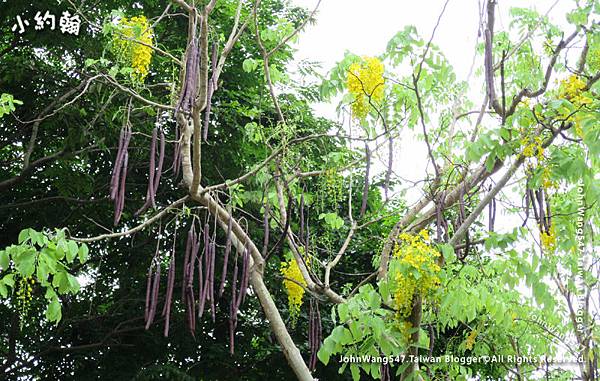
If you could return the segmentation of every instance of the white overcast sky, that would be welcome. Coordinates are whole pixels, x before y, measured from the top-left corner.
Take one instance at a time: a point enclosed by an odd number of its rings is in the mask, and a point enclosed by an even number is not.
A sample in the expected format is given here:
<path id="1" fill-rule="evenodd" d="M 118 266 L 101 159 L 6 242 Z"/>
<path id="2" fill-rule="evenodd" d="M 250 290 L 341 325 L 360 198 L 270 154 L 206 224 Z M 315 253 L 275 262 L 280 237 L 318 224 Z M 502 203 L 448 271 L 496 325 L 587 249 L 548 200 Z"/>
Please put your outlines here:
<path id="1" fill-rule="evenodd" d="M 297 60 L 307 59 L 322 62 L 324 71 L 331 69 L 337 61 L 341 60 L 346 50 L 359 55 L 373 56 L 383 53 L 389 40 L 407 25 L 414 25 L 421 36 L 428 40 L 432 32 L 445 0 L 369 0 L 322 0 L 317 12 L 315 25 L 309 25 L 300 35 L 295 56 Z M 434 43 L 438 45 L 454 68 L 459 79 L 466 79 L 470 68 L 477 36 L 479 18 L 478 13 L 479 2 L 485 0 L 450 0 L 434 38 Z M 543 15 L 554 5 L 549 15 L 553 22 L 564 25 L 566 21 L 564 15 L 575 6 L 574 0 L 499 0 L 499 8 L 497 12 L 496 30 L 503 29 L 509 23 L 508 10 L 512 7 L 532 7 Z M 293 4 L 312 10 L 317 5 L 317 0 L 292 0 Z M 335 104 L 328 107 L 317 107 L 318 112 L 331 117 L 335 116 Z"/>

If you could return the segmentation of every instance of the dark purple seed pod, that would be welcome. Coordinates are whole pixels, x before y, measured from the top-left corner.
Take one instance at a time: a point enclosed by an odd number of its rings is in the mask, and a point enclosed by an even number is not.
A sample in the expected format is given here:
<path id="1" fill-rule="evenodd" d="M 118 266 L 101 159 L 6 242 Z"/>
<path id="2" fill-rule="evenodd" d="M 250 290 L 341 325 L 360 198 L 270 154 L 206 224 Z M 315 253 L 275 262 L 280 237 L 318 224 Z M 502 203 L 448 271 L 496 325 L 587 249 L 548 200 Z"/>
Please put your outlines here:
<path id="1" fill-rule="evenodd" d="M 128 154 L 129 153 L 125 152 L 122 168 L 122 173 L 120 177 L 120 183 L 117 197 L 115 203 L 115 213 L 114 224 L 115 226 L 119 223 L 122 213 L 124 207 L 124 203 L 126 187 L 126 176 L 128 164 Z"/>
<path id="2" fill-rule="evenodd" d="M 244 252 L 242 256 L 243 262 L 242 272 L 242 276 L 240 284 L 240 288 L 236 308 L 236 312 L 240 307 L 242 305 L 246 295 L 248 285 L 249 273 L 249 253 L 247 245 L 244 249 Z"/>
<path id="3" fill-rule="evenodd" d="M 110 199 L 113 200 L 117 197 L 117 190 L 119 183 L 119 178 L 121 170 L 122 159 L 122 155 L 125 137 L 125 133 L 124 129 L 121 129 L 119 138 L 118 147 L 116 158 L 114 164 L 111 178 L 110 189 Z"/>
<path id="4" fill-rule="evenodd" d="M 223 267 L 220 285 L 218 295 L 220 299 L 224 291 L 226 276 L 227 275 L 228 259 L 231 249 L 231 243 L 232 245 L 231 239 L 232 227 L 233 217 L 230 217 L 228 224 L 226 235 L 226 243 L 224 252 Z"/>
<path id="5" fill-rule="evenodd" d="M 145 324 L 148 320 L 150 308 L 150 301 L 152 286 L 152 274 L 153 276 L 152 268 L 152 264 L 151 264 L 148 270 L 147 281 L 146 294 L 145 305 L 144 320 Z"/>
<path id="6" fill-rule="evenodd" d="M 189 260 L 191 254 L 194 237 L 195 233 L 194 228 L 194 223 L 192 220 L 192 224 L 189 231 L 188 230 L 185 252 L 184 256 L 183 271 L 183 276 L 181 294 L 181 301 L 184 301 L 185 292 L 185 288 L 187 284 L 187 271 Z"/>
<path id="7" fill-rule="evenodd" d="M 161 128 L 160 133 L 160 143 L 159 156 L 158 165 L 154 177 L 153 192 L 155 196 L 160 182 L 164 160 L 165 150 L 165 135 L 163 130 Z M 155 206 L 154 204 L 153 202 L 153 206 Z"/>
<path id="8" fill-rule="evenodd" d="M 267 203 L 266 201 L 264 208 L 263 225 L 264 232 L 263 247 L 261 254 L 263 258 L 266 257 L 268 250 L 270 230 L 269 223 L 269 211 L 270 213 L 268 201 Z M 300 236 L 302 237 L 302 232 Z M 302 222 L 302 218 L 301 216 L 301 220 Z"/>
<path id="9" fill-rule="evenodd" d="M 214 324 L 216 318 L 216 314 L 215 297 L 214 293 L 215 273 L 215 268 L 216 246 L 216 236 L 211 242 L 210 248 L 211 256 L 210 280 L 209 284 L 210 286 L 209 295 L 211 303 L 211 316 Z"/>
<path id="10" fill-rule="evenodd" d="M 232 284 L 231 286 L 232 292 L 232 296 L 231 300 L 233 308 L 232 309 L 232 316 L 237 316 L 238 297 L 237 293 L 238 275 L 238 255 L 236 255 L 235 258 L 234 263 Z"/>

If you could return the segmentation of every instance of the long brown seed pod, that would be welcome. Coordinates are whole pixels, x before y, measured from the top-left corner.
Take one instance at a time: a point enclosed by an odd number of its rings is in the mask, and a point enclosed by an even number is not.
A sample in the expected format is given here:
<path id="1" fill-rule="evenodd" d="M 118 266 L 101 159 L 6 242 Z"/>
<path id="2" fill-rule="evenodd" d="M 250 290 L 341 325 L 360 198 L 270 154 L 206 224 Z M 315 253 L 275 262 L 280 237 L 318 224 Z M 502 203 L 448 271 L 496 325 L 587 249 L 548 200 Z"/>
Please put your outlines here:
<path id="1" fill-rule="evenodd" d="M 125 135 L 124 129 L 121 129 L 119 139 L 117 153 L 113 168 L 111 179 L 110 188 L 110 199 L 113 200 L 116 198 L 119 181 L 119 177 L 121 170 L 121 158 L 123 150 Z"/>
<path id="2" fill-rule="evenodd" d="M 184 301 L 185 299 L 185 289 L 187 285 L 187 275 L 188 275 L 187 271 L 189 260 L 191 254 L 193 241 L 195 234 L 194 227 L 194 223 L 192 220 L 192 224 L 188 232 L 187 236 L 186 247 L 184 256 L 183 271 L 183 276 L 181 294 L 181 300 Z"/>
<path id="3" fill-rule="evenodd" d="M 113 175 L 111 179 L 111 189 L 110 198 L 114 200 L 118 195 L 119 185 L 120 181 L 119 180 L 122 172 L 122 168 L 124 163 L 124 158 L 127 152 L 130 139 L 132 134 L 131 129 L 127 124 L 121 131 L 118 152 L 115 160 L 115 164 L 113 170 Z"/>
<path id="4" fill-rule="evenodd" d="M 167 282 L 167 288 L 164 313 L 163 314 L 165 318 L 164 337 L 168 337 L 170 320 L 170 313 L 173 293 L 175 276 L 175 253 L 174 249 L 173 249 L 169 266 Z"/>
<path id="5" fill-rule="evenodd" d="M 146 321 L 145 329 L 148 330 L 151 325 L 152 325 L 156 311 L 158 300 L 160 281 L 160 263 L 156 263 L 156 270 L 154 273 L 154 277 L 152 287 L 152 293 L 149 313 L 147 323 Z M 157 259 L 157 257 L 154 258 Z"/>
<path id="6" fill-rule="evenodd" d="M 236 312 L 240 307 L 242 305 L 245 298 L 248 285 L 249 273 L 249 254 L 247 246 L 244 248 L 244 252 L 242 256 L 243 263 L 242 270 L 242 276 L 240 284 L 240 288 L 238 296 L 236 307 Z"/>
<path id="7" fill-rule="evenodd" d="M 304 201 L 304 192 L 301 193 L 300 202 L 299 212 L 300 218 L 300 230 L 299 234 L 301 242 L 302 241 L 304 241 L 305 237 L 304 233 L 305 231 Z M 268 204 L 268 200 L 265 204 L 267 206 Z"/>
<path id="8" fill-rule="evenodd" d="M 175 113 L 177 114 L 180 108 L 185 112 L 189 113 L 197 93 L 197 89 L 199 69 L 199 55 L 198 40 L 196 37 L 196 17 L 189 17 L 188 31 L 191 35 L 186 51 L 185 75 L 180 94 L 180 97 L 176 105 Z"/>
<path id="9" fill-rule="evenodd" d="M 232 313 L 233 316 L 237 316 L 238 297 L 237 293 L 238 275 L 238 255 L 236 254 L 235 256 L 233 272 L 232 289 L 232 296 L 231 301 L 233 306 Z"/>
<path id="10" fill-rule="evenodd" d="M 155 164 L 156 146 L 157 134 L 157 130 L 158 129 L 154 128 L 152 134 L 150 151 L 149 164 L 149 178 L 147 190 L 146 201 L 142 206 L 134 215 L 139 215 L 149 207 L 155 205 L 154 184 L 155 170 L 156 172 Z"/>
<path id="11" fill-rule="evenodd" d="M 267 255 L 268 248 L 269 242 L 270 229 L 269 224 L 269 216 L 270 210 L 268 201 L 264 204 L 263 227 L 264 231 L 263 246 L 261 254 L 263 258 Z M 302 238 L 302 233 L 301 236 Z"/>
<path id="12" fill-rule="evenodd" d="M 539 190 L 536 190 L 536 195 L 538 204 L 539 218 L 539 224 L 540 230 L 548 232 L 547 231 L 545 224 L 545 214 L 544 201 L 543 194 L 541 189 L 537 189 Z"/>
<path id="13" fill-rule="evenodd" d="M 529 198 L 531 201 L 532 209 L 534 213 L 534 217 L 538 226 L 540 223 L 539 214 L 538 212 L 536 202 L 537 204 L 537 199 L 535 195 L 533 190 L 529 189 L 528 190 L 529 194 L 530 194 Z"/>
<path id="14" fill-rule="evenodd" d="M 152 262 L 148 270 L 147 281 L 146 294 L 145 303 L 144 322 L 147 323 L 149 315 L 150 307 L 150 300 L 152 287 L 153 271 L 153 264 Z"/>
<path id="15" fill-rule="evenodd" d="M 214 290 L 215 272 L 215 267 L 216 245 L 216 237 L 213 237 L 210 245 L 211 259 L 210 273 L 209 290 L 209 296 L 211 304 L 211 316 L 214 324 L 216 320 L 216 310 Z M 216 232 L 216 228 L 214 231 Z"/>
<path id="16" fill-rule="evenodd" d="M 491 232 L 495 231 L 494 230 L 494 226 L 496 209 L 496 202 L 495 198 L 492 198 L 492 199 L 488 205 L 488 225 L 489 223 L 488 230 Z"/>
<path id="17" fill-rule="evenodd" d="M 160 181 L 164 161 L 165 149 L 165 135 L 163 130 L 161 128 L 160 133 L 160 142 L 159 146 L 160 146 L 159 152 L 158 165 L 154 177 L 153 190 L 154 196 L 156 195 Z M 155 200 L 153 200 L 153 206 L 155 206 Z"/>
<path id="18" fill-rule="evenodd" d="M 370 167 L 371 152 L 369 147 L 367 143 L 365 143 L 366 161 L 365 178 L 362 197 L 362 200 L 359 218 L 363 217 L 366 211 L 368 198 L 369 185 Z"/>
<path id="19" fill-rule="evenodd" d="M 227 274 L 228 258 L 231 251 L 232 240 L 231 242 L 232 226 L 233 219 L 232 216 L 229 220 L 226 235 L 226 243 L 224 252 L 223 267 L 220 286 L 218 294 L 220 299 L 224 291 L 226 276 Z"/>
<path id="20" fill-rule="evenodd" d="M 114 224 L 115 226 L 119 223 L 122 213 L 124 207 L 124 203 L 126 187 L 126 176 L 128 164 L 128 154 L 129 153 L 125 152 L 122 168 L 122 173 L 120 177 L 120 182 L 118 194 L 116 201 Z"/>
<path id="21" fill-rule="evenodd" d="M 523 227 L 526 226 L 527 222 L 528 222 L 530 210 L 530 205 L 529 192 L 526 188 L 525 197 L 525 202 L 524 200 L 525 206 L 525 217 L 522 225 Z"/>
<path id="22" fill-rule="evenodd" d="M 211 63 L 211 71 L 212 75 L 207 85 L 207 101 L 205 110 L 204 115 L 204 122 L 203 137 L 204 141 L 207 141 L 210 117 L 212 102 L 212 98 L 214 90 L 216 77 L 215 79 L 216 66 L 218 57 L 217 56 L 218 51 L 217 48 L 217 44 L 215 43 L 212 48 Z"/>
<path id="23" fill-rule="evenodd" d="M 199 316 L 203 315 L 204 310 L 208 294 L 210 277 L 211 256 L 210 249 L 210 243 L 209 225 L 207 221 L 204 226 L 204 260 L 205 274 L 202 294 L 200 295 L 199 308 Z"/>
<path id="24" fill-rule="evenodd" d="M 552 225 L 551 216 L 550 203 L 547 197 L 546 195 L 546 215 L 548 232 L 549 234 L 550 228 Z"/>
<path id="25" fill-rule="evenodd" d="M 231 290 L 231 296 L 229 312 L 229 322 L 230 344 L 230 354 L 233 355 L 234 353 L 234 344 L 235 332 L 237 325 L 237 308 L 236 310 L 237 303 L 237 297 L 236 293 L 238 272 L 238 265 L 237 254 L 234 260 L 233 277 Z"/>

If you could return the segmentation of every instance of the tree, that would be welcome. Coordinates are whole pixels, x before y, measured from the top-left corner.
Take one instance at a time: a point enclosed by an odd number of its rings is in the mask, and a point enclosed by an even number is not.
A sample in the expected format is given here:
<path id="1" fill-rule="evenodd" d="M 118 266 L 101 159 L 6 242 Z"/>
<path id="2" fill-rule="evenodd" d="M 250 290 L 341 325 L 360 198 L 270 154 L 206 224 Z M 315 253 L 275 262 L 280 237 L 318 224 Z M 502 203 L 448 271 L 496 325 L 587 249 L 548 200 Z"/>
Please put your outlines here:
<path id="1" fill-rule="evenodd" d="M 347 54 L 325 78 L 311 64 L 301 64 L 299 71 L 314 82 L 300 82 L 287 69 L 294 55 L 290 44 L 315 16 L 317 9 L 307 11 L 280 0 L 247 2 L 224 0 L 197 3 L 177 0 L 167 5 L 152 1 L 52 6 L 55 15 L 68 10 L 83 20 L 80 37 L 30 28 L 22 35 L 9 28 L 22 13 L 24 4 L 3 5 L 0 54 L 3 91 L 0 115 L 3 249 L 0 253 L 0 311 L 5 329 L 1 331 L 2 369 L 6 378 L 75 379 L 115 378 L 158 379 L 340 379 L 391 379 L 395 373 L 402 379 L 537 378 L 568 379 L 573 372 L 538 360 L 544 354 L 578 359 L 577 376 L 587 381 L 597 378 L 598 257 L 594 253 L 598 214 L 598 107 L 599 2 L 585 1 L 567 15 L 570 31 L 564 31 L 533 10 L 513 8 L 509 30 L 495 29 L 496 1 L 486 0 L 481 22 L 481 101 L 468 101 L 480 84 L 460 82 L 434 40 L 437 27 L 426 40 L 411 26 L 394 35 L 379 58 Z M 410 204 L 404 190 L 415 187 L 395 174 L 394 161 L 406 138 L 422 139 L 429 167 L 419 181 L 422 198 Z M 341 124 L 312 115 L 311 103 L 340 95 Z M 361 362 L 334 364 L 333 355 L 361 357 Z M 489 360 L 493 355 L 534 361 Z M 521 219 L 501 218 L 495 223 L 498 210 Z M 29 8 L 33 14 L 47 5 L 33 2 Z M 377 157 L 387 164 L 381 171 L 375 164 Z"/>

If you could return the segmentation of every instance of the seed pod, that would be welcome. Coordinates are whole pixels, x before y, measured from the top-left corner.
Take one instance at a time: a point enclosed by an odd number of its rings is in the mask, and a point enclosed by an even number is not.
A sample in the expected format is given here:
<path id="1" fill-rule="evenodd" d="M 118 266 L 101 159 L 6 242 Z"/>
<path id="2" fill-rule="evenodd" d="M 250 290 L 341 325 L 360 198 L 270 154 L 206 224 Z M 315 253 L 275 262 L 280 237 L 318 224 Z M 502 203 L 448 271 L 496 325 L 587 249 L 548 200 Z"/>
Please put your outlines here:
<path id="1" fill-rule="evenodd" d="M 546 209 L 547 227 L 549 233 L 550 229 L 550 228 L 552 225 L 551 217 L 550 204 L 549 200 L 546 197 Z"/>
<path id="2" fill-rule="evenodd" d="M 186 247 L 184 256 L 183 271 L 183 276 L 181 294 L 181 301 L 183 302 L 185 299 L 185 290 L 187 283 L 187 271 L 189 260 L 191 253 L 194 239 L 195 235 L 194 227 L 194 223 L 192 220 L 192 224 L 188 232 L 187 236 Z"/>
<path id="3" fill-rule="evenodd" d="M 539 218 L 539 226 L 541 231 L 548 231 L 546 228 L 545 223 L 546 219 L 545 217 L 544 198 L 543 193 L 541 189 L 537 189 L 539 190 L 536 190 L 536 195 L 538 204 Z"/>
<path id="4" fill-rule="evenodd" d="M 220 286 L 218 296 L 221 297 L 224 291 L 225 281 L 227 273 L 228 259 L 231 249 L 231 237 L 232 229 L 233 217 L 230 217 L 228 224 L 226 235 L 226 242 L 224 254 L 223 267 Z"/>
<path id="5" fill-rule="evenodd" d="M 494 232 L 494 225 L 496 209 L 496 203 L 495 198 L 492 198 L 489 204 L 488 205 L 488 221 L 489 225 L 488 227 L 490 232 Z"/>
<path id="6" fill-rule="evenodd" d="M 164 161 L 165 147 L 165 135 L 163 130 L 161 128 L 160 135 L 160 144 L 159 157 L 158 166 L 154 177 L 153 190 L 154 195 L 156 195 L 160 181 Z M 154 199 L 153 202 L 153 206 L 155 206 L 154 203 Z"/>
<path id="7" fill-rule="evenodd" d="M 384 191 L 385 199 L 387 202 L 388 198 L 388 193 L 389 189 L 392 170 L 393 162 L 393 138 L 391 134 L 389 134 L 388 143 L 388 162 L 385 179 L 384 184 Z"/>
<path id="8" fill-rule="evenodd" d="M 211 71 L 212 75 L 207 85 L 207 101 L 205 110 L 204 115 L 204 124 L 203 137 L 204 141 L 207 141 L 208 131 L 211 109 L 213 92 L 214 92 L 215 83 L 216 77 L 215 79 L 216 66 L 218 57 L 217 56 L 217 44 L 213 44 L 212 50 L 211 61 Z"/>
<path id="9" fill-rule="evenodd" d="M 530 191 L 526 190 L 525 195 L 525 216 L 524 221 L 522 225 L 523 227 L 526 226 L 527 223 L 529 218 L 530 207 L 529 192 Z"/>
<path id="10" fill-rule="evenodd" d="M 305 232 L 305 227 L 304 206 L 304 193 L 301 193 L 300 204 L 300 230 L 299 234 L 301 242 L 302 241 L 304 241 L 305 237 L 304 230 Z M 265 204 L 265 207 L 269 206 L 268 205 L 268 200 Z"/>
<path id="11" fill-rule="evenodd" d="M 203 314 L 208 294 L 209 289 L 210 273 L 211 260 L 210 245 L 209 225 L 207 221 L 204 226 L 204 260 L 205 274 L 203 288 L 202 292 L 200 296 L 199 307 L 199 316 L 201 317 Z"/>
<path id="12" fill-rule="evenodd" d="M 146 330 L 148 330 L 154 320 L 155 315 L 158 302 L 159 289 L 160 277 L 160 265 L 158 262 L 156 265 L 156 270 L 154 273 L 152 288 L 152 294 L 150 304 L 150 308 L 147 321 L 145 327 Z"/>
<path id="13" fill-rule="evenodd" d="M 240 284 L 240 288 L 236 305 L 236 312 L 240 307 L 242 305 L 245 298 L 248 285 L 249 273 L 249 253 L 247 245 L 242 256 L 243 263 L 242 272 L 242 276 Z"/>
<path id="14" fill-rule="evenodd" d="M 119 177 L 121 170 L 121 156 L 122 156 L 125 137 L 124 129 L 121 129 L 119 138 L 118 147 L 116 158 L 114 164 L 111 178 L 110 189 L 110 199 L 113 200 L 116 198 L 119 181 Z"/>
<path id="15" fill-rule="evenodd" d="M 211 256 L 210 276 L 209 287 L 210 287 L 208 297 L 210 298 L 211 306 L 211 316 L 214 324 L 216 317 L 216 311 L 214 291 L 215 268 L 216 240 L 215 236 L 211 242 L 210 248 Z"/>
<path id="16" fill-rule="evenodd" d="M 125 192 L 125 188 L 126 177 L 128 162 L 128 154 L 129 153 L 125 152 L 122 168 L 122 173 L 120 177 L 120 183 L 117 197 L 115 203 L 115 211 L 114 224 L 115 226 L 119 223 L 122 213 L 124 206 Z"/>
<path id="17" fill-rule="evenodd" d="M 136 211 L 135 216 L 139 215 L 147 209 L 150 205 L 155 206 L 155 197 L 154 180 L 156 168 L 155 165 L 156 145 L 157 135 L 157 131 L 156 126 L 153 130 L 152 135 L 150 152 L 149 165 L 149 178 L 147 190 L 146 201 L 138 211 Z"/>
<path id="18" fill-rule="evenodd" d="M 270 229 L 269 226 L 269 206 L 268 201 L 267 201 L 264 206 L 263 226 L 264 232 L 263 247 L 262 252 L 261 254 L 263 258 L 267 255 L 269 240 Z M 303 214 L 302 209 L 301 210 L 301 214 Z M 303 230 L 301 227 L 301 231 Z M 302 238 L 302 234 L 301 232 L 301 236 Z M 302 217 L 301 220 L 302 222 Z"/>
<path id="19" fill-rule="evenodd" d="M 150 301 L 152 286 L 153 265 L 151 264 L 148 270 L 147 281 L 146 293 L 145 306 L 144 320 L 145 324 L 148 321 L 150 308 Z"/>
<path id="20" fill-rule="evenodd" d="M 537 200 L 533 190 L 529 189 L 528 190 L 529 194 L 529 198 L 531 201 L 532 209 L 534 213 L 534 217 L 538 226 L 540 223 L 539 214 L 537 209 L 537 205 L 536 204 Z"/>
<path id="21" fill-rule="evenodd" d="M 171 258 L 168 273 L 167 285 L 167 289 L 165 303 L 165 308 L 163 314 L 165 318 L 164 337 L 168 337 L 169 330 L 170 316 L 170 311 L 171 307 L 175 276 L 175 257 L 174 244 L 173 246 L 173 250 L 171 254 Z M 176 234 L 175 232 L 174 239 L 175 243 Z"/>
<path id="22" fill-rule="evenodd" d="M 365 179 L 364 183 L 362 199 L 361 207 L 360 211 L 360 215 L 359 219 L 363 217 L 366 211 L 367 204 L 368 198 L 369 185 L 370 165 L 370 160 L 371 154 L 370 149 L 367 143 L 365 143 L 366 159 Z"/>

